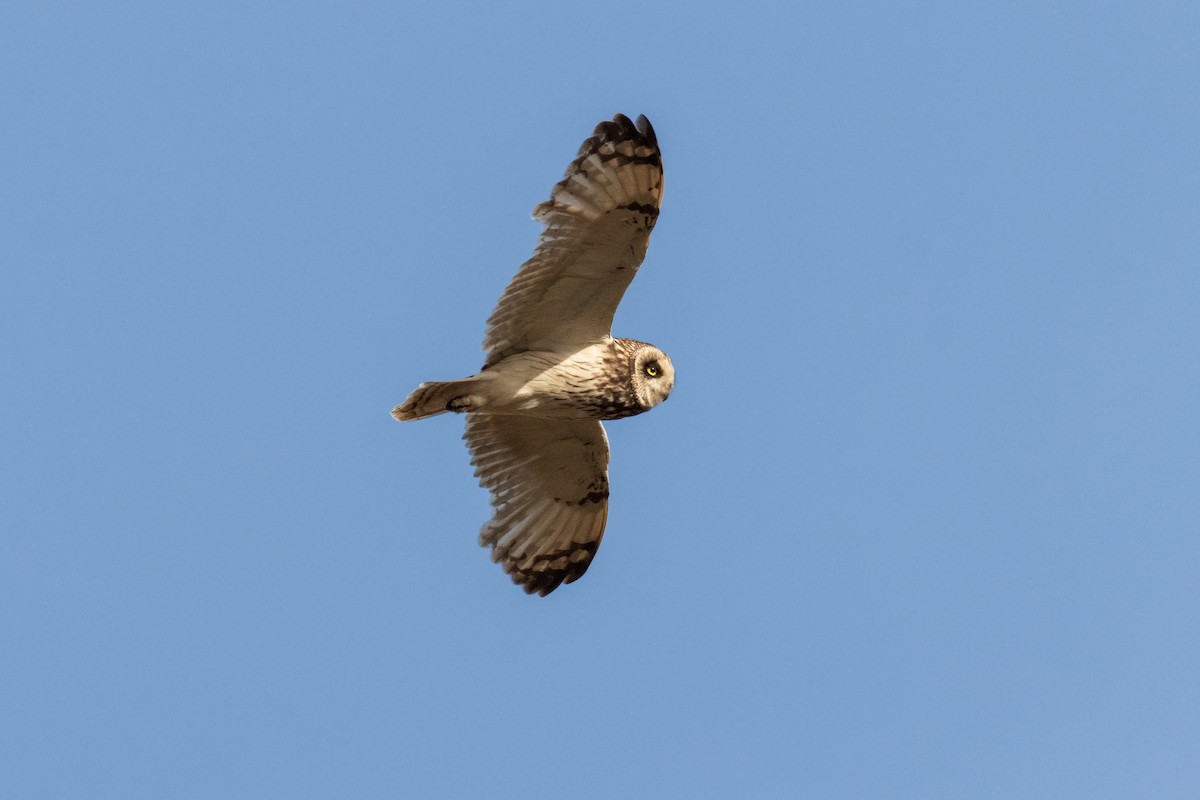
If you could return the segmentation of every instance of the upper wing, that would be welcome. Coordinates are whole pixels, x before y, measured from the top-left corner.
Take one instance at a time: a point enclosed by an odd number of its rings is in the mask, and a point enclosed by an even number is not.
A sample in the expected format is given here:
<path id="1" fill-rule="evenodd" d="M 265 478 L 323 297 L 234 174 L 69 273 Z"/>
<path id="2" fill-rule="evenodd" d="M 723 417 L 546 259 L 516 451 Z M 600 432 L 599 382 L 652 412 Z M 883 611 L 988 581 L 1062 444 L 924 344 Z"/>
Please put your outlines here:
<path id="1" fill-rule="evenodd" d="M 489 319 L 484 342 L 488 365 L 516 352 L 539 349 L 560 349 L 563 344 L 595 342 L 609 335 L 615 310 L 644 257 L 658 215 L 663 191 L 662 161 L 654 130 L 645 116 L 639 116 L 636 125 L 620 113 L 610 122 L 600 122 L 552 192 L 550 200 L 535 207 L 533 217 L 547 225 L 532 258 L 520 268 Z"/>
<path id="2" fill-rule="evenodd" d="M 568 420 L 468 413 L 465 438 L 481 484 L 490 490 L 494 516 L 481 530 L 479 544 L 492 547 L 492 560 L 500 562 L 508 574 L 529 593 L 547 594 L 563 583 L 570 583 L 584 574 L 596 552 L 604 532 L 609 494 L 607 472 L 609 457 L 608 442 L 600 422 L 592 420 Z"/>

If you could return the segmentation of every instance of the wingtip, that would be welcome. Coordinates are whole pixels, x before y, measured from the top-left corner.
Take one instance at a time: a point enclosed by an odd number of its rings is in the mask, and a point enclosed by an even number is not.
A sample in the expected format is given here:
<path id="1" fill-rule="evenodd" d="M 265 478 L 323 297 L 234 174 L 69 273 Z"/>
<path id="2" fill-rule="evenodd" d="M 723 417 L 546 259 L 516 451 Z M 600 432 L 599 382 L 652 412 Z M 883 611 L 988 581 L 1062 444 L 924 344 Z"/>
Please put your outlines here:
<path id="1" fill-rule="evenodd" d="M 588 151 L 595 144 L 594 139 L 603 140 L 627 136 L 642 139 L 645 143 L 656 147 L 658 143 L 654 129 L 648 118 L 643 114 L 639 114 L 635 122 L 623 113 L 617 113 L 609 120 L 601 121 L 595 126 L 592 137 L 583 143 L 580 149 L 581 154 Z"/>
<path id="2" fill-rule="evenodd" d="M 657 141 L 656 134 L 652 125 L 647 117 L 643 114 L 639 114 L 636 123 L 636 128 L 641 135 L 651 143 L 657 145 Z"/>
<path id="3" fill-rule="evenodd" d="M 622 113 L 618 113 L 613 116 L 612 121 L 619 128 L 631 131 L 635 129 L 634 123 L 630 120 L 630 118 Z"/>

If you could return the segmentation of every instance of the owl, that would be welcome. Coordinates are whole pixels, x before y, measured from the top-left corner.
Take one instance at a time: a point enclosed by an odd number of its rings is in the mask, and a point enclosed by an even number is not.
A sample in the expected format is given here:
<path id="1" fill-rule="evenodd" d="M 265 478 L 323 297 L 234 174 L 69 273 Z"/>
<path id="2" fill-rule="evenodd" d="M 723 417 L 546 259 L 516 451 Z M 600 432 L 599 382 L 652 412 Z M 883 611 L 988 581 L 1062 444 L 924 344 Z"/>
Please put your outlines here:
<path id="1" fill-rule="evenodd" d="M 450 412 L 466 414 L 465 434 L 476 476 L 490 493 L 493 516 L 483 527 L 478 541 L 524 591 L 543 596 L 583 575 L 593 560 L 605 530 L 609 498 L 609 445 L 601 422 L 640 414 L 667 400 L 676 378 L 671 360 L 653 344 L 611 336 L 612 321 L 619 302 L 643 261 L 659 212 L 663 189 L 663 168 L 655 131 L 643 115 L 635 123 L 621 114 L 598 124 L 546 201 L 535 208 L 532 216 L 545 226 L 533 256 L 520 267 L 489 318 L 484 341 L 486 360 L 480 372 L 461 380 L 422 383 L 391 415 L 403 422 Z"/>

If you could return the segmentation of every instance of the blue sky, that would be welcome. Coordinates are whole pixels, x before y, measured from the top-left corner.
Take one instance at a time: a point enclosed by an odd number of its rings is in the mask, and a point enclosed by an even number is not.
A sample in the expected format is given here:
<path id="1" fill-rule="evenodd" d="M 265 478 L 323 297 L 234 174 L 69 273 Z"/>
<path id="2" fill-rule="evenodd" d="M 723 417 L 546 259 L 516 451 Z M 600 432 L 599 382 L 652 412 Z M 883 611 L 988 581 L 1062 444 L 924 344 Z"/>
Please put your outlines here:
<path id="1" fill-rule="evenodd" d="M 1192 798 L 1200 795 L 1200 224 L 1200 11 L 1191 3 L 518 4 L 8 4 L 0 14 L 0 253 L 4 415 L 0 419 L 0 794 L 20 798 L 578 797 Z M 488 511 L 452 415 L 401 426 L 387 414 L 419 381 L 463 376 L 478 368 L 484 319 L 539 232 L 530 218 L 594 124 L 619 112 L 652 118 L 665 155 L 667 196 L 646 264 L 617 315 L 615 332 L 662 346 L 679 371 L 672 399 L 649 414 L 611 424 L 613 498 L 606 540 L 586 577 L 542 600 L 520 593 L 474 542 Z"/>

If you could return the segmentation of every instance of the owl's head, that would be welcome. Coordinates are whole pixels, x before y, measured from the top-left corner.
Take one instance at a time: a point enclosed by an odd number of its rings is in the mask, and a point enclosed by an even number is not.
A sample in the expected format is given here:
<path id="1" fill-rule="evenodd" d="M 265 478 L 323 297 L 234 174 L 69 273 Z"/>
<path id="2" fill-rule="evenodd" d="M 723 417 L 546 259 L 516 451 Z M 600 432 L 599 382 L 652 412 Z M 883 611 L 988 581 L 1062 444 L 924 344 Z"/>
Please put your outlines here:
<path id="1" fill-rule="evenodd" d="M 666 400 L 673 388 L 675 379 L 675 372 L 671 361 L 666 354 L 652 345 L 642 344 L 635 353 L 633 360 L 632 383 L 638 403 L 647 410 Z"/>

